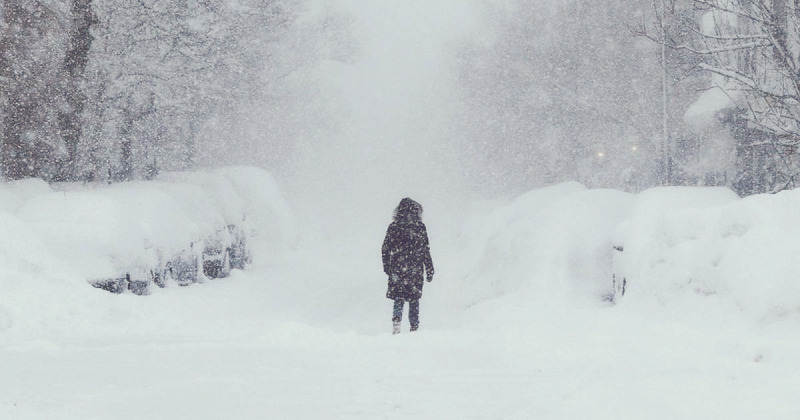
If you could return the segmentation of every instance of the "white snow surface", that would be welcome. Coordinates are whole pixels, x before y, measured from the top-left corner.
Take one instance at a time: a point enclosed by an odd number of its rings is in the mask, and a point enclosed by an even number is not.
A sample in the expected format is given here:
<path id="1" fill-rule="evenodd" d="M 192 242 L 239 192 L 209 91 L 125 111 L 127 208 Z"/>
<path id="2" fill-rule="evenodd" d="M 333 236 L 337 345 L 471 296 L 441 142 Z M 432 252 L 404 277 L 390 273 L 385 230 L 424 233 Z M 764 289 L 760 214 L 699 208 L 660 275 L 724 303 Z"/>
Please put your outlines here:
<path id="1" fill-rule="evenodd" d="M 391 302 L 384 297 L 386 283 L 380 264 L 380 245 L 386 226 L 341 226 L 334 240 L 306 232 L 270 176 L 259 169 L 238 167 L 199 173 L 167 174 L 155 181 L 103 186 L 72 185 L 52 187 L 33 181 L 0 184 L 0 418 L 17 419 L 421 418 L 662 419 L 688 418 L 785 419 L 800 417 L 800 292 L 795 259 L 800 253 L 800 190 L 742 198 L 721 188 L 656 188 L 637 195 L 568 183 L 532 191 L 507 204 L 478 202 L 454 209 L 448 203 L 424 202 L 436 273 L 421 301 L 421 331 L 391 335 Z M 220 224 L 245 217 L 254 244 L 253 264 L 224 278 L 183 287 L 172 284 L 149 295 L 113 294 L 89 286 L 90 277 L 149 261 L 214 231 Z M 612 273 L 627 278 L 627 293 L 610 302 Z"/>

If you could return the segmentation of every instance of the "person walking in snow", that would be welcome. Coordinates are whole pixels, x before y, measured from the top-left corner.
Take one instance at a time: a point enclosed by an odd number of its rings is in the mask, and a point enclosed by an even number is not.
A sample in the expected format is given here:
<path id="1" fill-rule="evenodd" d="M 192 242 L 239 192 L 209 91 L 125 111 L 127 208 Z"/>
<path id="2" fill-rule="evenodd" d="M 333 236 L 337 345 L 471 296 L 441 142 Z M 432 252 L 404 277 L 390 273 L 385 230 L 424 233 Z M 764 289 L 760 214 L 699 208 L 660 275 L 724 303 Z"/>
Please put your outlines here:
<path id="1" fill-rule="evenodd" d="M 395 209 L 393 222 L 389 226 L 382 247 L 382 255 L 384 271 L 389 277 L 386 297 L 394 301 L 394 308 L 392 317 L 394 334 L 399 334 L 405 302 L 409 302 L 409 319 L 411 331 L 417 331 L 419 324 L 419 300 L 422 296 L 423 278 L 430 282 L 433 278 L 434 271 L 426 228 L 422 221 L 422 205 L 409 198 L 403 198 Z"/>

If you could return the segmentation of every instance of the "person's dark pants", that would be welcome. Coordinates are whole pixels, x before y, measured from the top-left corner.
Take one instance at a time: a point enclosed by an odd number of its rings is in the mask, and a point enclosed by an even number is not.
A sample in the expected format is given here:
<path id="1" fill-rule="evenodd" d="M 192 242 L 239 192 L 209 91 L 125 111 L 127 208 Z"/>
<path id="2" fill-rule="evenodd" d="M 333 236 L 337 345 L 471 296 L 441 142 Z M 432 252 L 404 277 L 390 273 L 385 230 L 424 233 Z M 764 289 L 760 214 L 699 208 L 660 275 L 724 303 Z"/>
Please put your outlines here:
<path id="1" fill-rule="evenodd" d="M 416 329 L 419 324 L 419 300 L 409 301 L 409 321 L 412 329 Z M 402 299 L 396 299 L 394 302 L 393 319 L 392 317 L 393 322 L 401 322 L 402 318 L 405 301 Z"/>

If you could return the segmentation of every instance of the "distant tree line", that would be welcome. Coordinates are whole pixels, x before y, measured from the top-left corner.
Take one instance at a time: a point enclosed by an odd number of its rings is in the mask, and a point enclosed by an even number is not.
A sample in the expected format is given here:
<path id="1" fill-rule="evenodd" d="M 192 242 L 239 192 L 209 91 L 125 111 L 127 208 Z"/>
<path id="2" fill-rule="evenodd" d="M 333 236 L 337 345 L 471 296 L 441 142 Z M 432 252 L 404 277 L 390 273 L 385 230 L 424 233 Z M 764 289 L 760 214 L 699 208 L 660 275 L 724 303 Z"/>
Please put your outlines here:
<path id="1" fill-rule="evenodd" d="M 795 188 L 800 167 L 800 1 L 787 0 L 568 0 L 561 2 L 516 2 L 510 9 L 496 8 L 497 39 L 484 45 L 471 43 L 462 48 L 462 98 L 468 117 L 461 122 L 467 150 L 494 170 L 477 175 L 488 189 L 526 187 L 573 179 L 595 187 L 610 187 L 633 191 L 657 185 L 724 185 L 743 195 Z"/>
<path id="2" fill-rule="evenodd" d="M 458 140 L 463 174 L 471 184 L 490 191 L 520 190 L 575 179 L 590 186 L 636 191 L 656 185 L 724 185 L 744 195 L 796 187 L 800 166 L 800 2 L 793 0 L 567 0 L 547 2 L 486 2 L 490 40 L 465 40 L 458 50 L 458 92 L 452 103 L 450 130 Z M 352 43 L 337 16 L 321 20 L 319 28 L 305 28 L 301 48 L 288 41 L 298 20 L 299 0 L 107 0 L 0 0 L 0 172 L 5 179 L 37 177 L 50 181 L 117 180 L 151 177 L 159 171 L 188 169 L 205 154 L 225 151 L 226 143 L 207 145 L 212 124 L 246 138 L 259 161 L 284 161 L 287 147 L 307 129 L 322 137 L 335 128 L 337 111 L 328 109 L 324 96 L 307 82 L 309 97 L 283 92 L 284 98 L 272 97 L 282 74 L 320 57 L 347 63 L 353 56 Z M 276 115 L 246 115 L 241 109 L 272 100 Z M 243 121 L 259 127 L 255 136 L 240 127 Z"/>
<path id="3" fill-rule="evenodd" d="M 269 64 L 277 42 L 295 19 L 292 0 L 241 0 L 233 2 L 210 0 L 112 0 L 100 2 L 89 0 L 0 0 L 0 170 L 5 179 L 36 177 L 50 181 L 119 180 L 150 177 L 162 169 L 179 170 L 191 167 L 196 159 L 196 137 L 208 118 L 235 112 L 244 102 L 259 100 L 261 69 Z"/>

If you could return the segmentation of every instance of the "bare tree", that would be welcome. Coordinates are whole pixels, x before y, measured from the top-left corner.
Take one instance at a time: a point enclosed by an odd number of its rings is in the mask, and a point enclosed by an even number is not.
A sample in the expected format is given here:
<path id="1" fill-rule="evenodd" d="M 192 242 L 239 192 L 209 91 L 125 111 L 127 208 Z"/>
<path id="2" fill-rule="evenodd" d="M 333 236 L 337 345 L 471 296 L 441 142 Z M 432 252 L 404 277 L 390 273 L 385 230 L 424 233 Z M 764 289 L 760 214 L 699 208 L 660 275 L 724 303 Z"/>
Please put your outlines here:
<path id="1" fill-rule="evenodd" d="M 696 41 L 687 43 L 675 42 L 674 33 L 647 34 L 663 46 L 693 54 L 702 60 L 696 68 L 714 76 L 711 80 L 713 85 L 728 95 L 733 107 L 726 118 L 735 134 L 740 157 L 740 178 L 749 185 L 739 188 L 744 193 L 775 191 L 794 187 L 800 168 L 797 151 L 800 146 L 800 17 L 797 3 L 789 0 L 692 0 L 696 18 L 691 27 L 675 28 L 675 32 L 694 33 Z"/>

